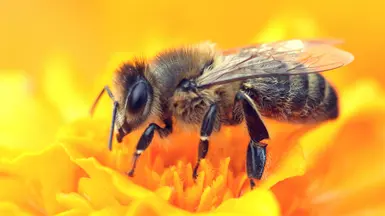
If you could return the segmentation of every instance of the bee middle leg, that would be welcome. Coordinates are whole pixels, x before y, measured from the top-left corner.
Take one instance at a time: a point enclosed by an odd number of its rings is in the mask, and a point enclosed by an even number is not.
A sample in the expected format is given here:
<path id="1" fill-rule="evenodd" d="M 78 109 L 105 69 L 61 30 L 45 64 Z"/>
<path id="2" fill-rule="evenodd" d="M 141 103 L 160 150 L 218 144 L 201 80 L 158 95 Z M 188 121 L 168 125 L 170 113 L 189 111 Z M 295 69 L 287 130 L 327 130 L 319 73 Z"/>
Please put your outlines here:
<path id="1" fill-rule="evenodd" d="M 266 147 L 267 145 L 261 142 L 265 139 L 269 139 L 269 135 L 267 130 L 258 112 L 255 104 L 253 100 L 243 91 L 239 91 L 236 96 L 234 106 L 235 108 L 240 102 L 242 105 L 243 111 L 250 138 L 249 144 L 247 148 L 246 169 L 250 184 L 252 190 L 255 185 L 254 179 L 260 180 L 263 174 L 265 166 L 266 160 Z"/>
<path id="2" fill-rule="evenodd" d="M 209 144 L 209 137 L 211 136 L 217 116 L 218 108 L 217 104 L 212 104 L 209 108 L 204 117 L 203 120 L 201 127 L 200 136 L 200 140 L 198 150 L 198 157 L 197 162 L 193 171 L 193 178 L 196 179 L 197 177 L 197 173 L 200 163 L 201 160 L 205 158 L 208 152 Z"/>
<path id="3" fill-rule="evenodd" d="M 148 147 L 151 144 L 155 131 L 157 131 L 161 137 L 161 138 L 165 138 L 166 137 L 171 133 L 172 133 L 172 121 L 171 117 L 164 120 L 165 126 L 166 127 L 162 127 L 156 124 L 157 123 L 152 123 L 146 128 L 144 132 L 140 138 L 136 147 L 136 151 L 134 153 L 133 158 L 133 162 L 131 170 L 128 173 L 129 176 L 132 177 L 134 176 L 135 168 L 136 168 L 136 164 L 140 156 Z"/>

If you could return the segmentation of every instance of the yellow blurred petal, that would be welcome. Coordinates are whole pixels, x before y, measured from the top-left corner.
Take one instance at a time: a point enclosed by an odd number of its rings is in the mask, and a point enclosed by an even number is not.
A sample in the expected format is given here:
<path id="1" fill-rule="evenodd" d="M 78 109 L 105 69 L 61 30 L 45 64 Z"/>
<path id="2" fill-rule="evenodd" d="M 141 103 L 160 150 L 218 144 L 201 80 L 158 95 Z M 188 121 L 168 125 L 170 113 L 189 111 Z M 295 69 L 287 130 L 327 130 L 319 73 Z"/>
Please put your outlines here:
<path id="1" fill-rule="evenodd" d="M 171 196 L 172 190 L 171 188 L 167 186 L 165 186 L 158 188 L 155 192 L 155 194 L 162 198 L 163 199 L 167 201 L 169 200 Z"/>
<path id="2" fill-rule="evenodd" d="M 213 212 L 234 212 L 235 210 L 234 208 L 239 200 L 238 199 L 240 198 L 232 198 L 227 200 L 217 207 L 217 209 Z"/>
<path id="3" fill-rule="evenodd" d="M 160 212 L 156 209 L 152 207 L 152 206 L 145 202 L 139 201 L 134 201 L 132 205 L 131 203 L 129 210 L 126 215 L 129 216 L 142 216 L 140 215 L 157 216 L 162 215 L 162 212 Z"/>
<path id="4" fill-rule="evenodd" d="M 88 159 L 76 159 L 76 163 L 85 170 L 89 177 L 81 178 L 79 182 L 79 193 L 87 198 L 94 208 L 98 209 L 102 209 L 108 206 L 113 205 L 118 205 L 120 200 L 123 202 L 128 202 L 125 196 L 124 196 L 118 191 L 116 189 L 112 181 L 112 176 L 119 174 L 107 168 L 102 166 L 93 158 Z"/>
<path id="5" fill-rule="evenodd" d="M 184 216 L 193 215 L 190 213 L 166 204 L 161 201 L 161 202 L 154 200 L 145 199 L 147 200 L 137 200 L 132 203 L 129 207 L 129 209 L 126 215 L 127 216 L 140 216 L 144 215 L 149 216 L 161 216 L 165 215 L 174 216 Z"/>
<path id="6" fill-rule="evenodd" d="M 127 207 L 119 205 L 113 205 L 91 213 L 90 216 L 102 216 L 119 215 L 125 215 L 127 211 Z"/>
<path id="7" fill-rule="evenodd" d="M 279 204 L 275 198 L 273 193 L 267 190 L 257 188 L 252 191 L 247 193 L 239 199 L 230 199 L 221 204 L 214 212 L 221 212 L 242 214 L 249 215 L 260 215 L 279 216 L 280 214 Z"/>
<path id="8" fill-rule="evenodd" d="M 104 181 L 100 179 L 94 178 L 82 178 L 79 182 L 79 187 L 78 192 L 87 198 L 92 205 L 95 209 L 101 209 L 107 206 L 114 205 L 118 204 L 118 202 L 115 198 L 113 192 L 112 186 L 110 181 Z"/>
<path id="9" fill-rule="evenodd" d="M 115 167 L 116 158 L 121 151 L 122 150 L 118 149 L 119 145 L 114 146 L 114 151 L 112 152 L 108 151 L 107 144 L 106 133 L 108 135 L 109 125 L 105 124 L 105 121 L 93 120 L 89 118 L 80 119 L 62 127 L 59 131 L 57 137 L 58 142 L 62 143 L 69 155 L 74 159 L 90 158 L 90 157 L 94 158 L 99 162 L 105 166 L 111 167 Z"/>
<path id="10" fill-rule="evenodd" d="M 136 199 L 155 198 L 161 200 L 165 199 L 166 200 L 170 198 L 171 193 L 171 189 L 167 187 L 159 188 L 155 193 L 131 182 L 128 177 L 101 165 L 93 158 L 86 159 L 76 159 L 76 163 L 85 170 L 89 177 L 90 178 L 82 178 L 79 182 L 79 192 L 84 194 L 95 208 L 102 209 L 103 206 L 116 205 L 120 203 L 124 203 L 127 204 Z"/>
<path id="11" fill-rule="evenodd" d="M 57 203 L 56 199 L 56 194 L 60 192 L 68 192 L 76 190 L 76 178 L 80 170 L 70 159 L 63 147 L 59 145 L 54 145 L 40 152 L 23 155 L 11 161 L 1 165 L 0 167 L 6 175 L 0 179 L 9 183 L 7 188 L 1 191 L 1 197 L 9 199 L 15 199 L 15 196 L 19 196 L 17 200 L 38 211 L 50 213 L 55 213 L 61 210 L 61 208 Z M 16 191 L 9 191 L 10 188 L 14 188 Z"/>
<path id="12" fill-rule="evenodd" d="M 31 213 L 27 213 L 29 212 L 24 211 L 19 207 L 16 204 L 8 202 L 0 202 L 0 215 L 9 216 L 25 216 L 34 215 Z"/>
<path id="13" fill-rule="evenodd" d="M 131 199 L 146 199 L 144 198 L 152 199 L 159 198 L 164 196 L 164 193 L 163 195 L 159 197 L 153 193 L 153 192 L 133 183 L 132 181 L 128 180 L 126 176 L 114 175 L 113 177 L 113 181 L 114 187 L 123 194 Z"/>
<path id="14" fill-rule="evenodd" d="M 71 209 L 71 210 L 60 212 L 62 213 L 55 214 L 55 216 L 82 216 L 87 215 L 90 213 L 87 211 L 85 211 L 81 209 Z"/>
<path id="15" fill-rule="evenodd" d="M 38 186 L 36 182 L 26 180 L 22 177 L 18 176 L 11 176 L 13 175 L 6 176 L 2 175 L 0 181 L 1 188 L 0 193 L 0 200 L 16 203 L 19 207 L 27 210 L 34 213 L 41 213 L 45 212 L 43 206 L 44 206 Z"/>
<path id="16" fill-rule="evenodd" d="M 304 174 L 305 172 L 306 167 L 306 163 L 303 152 L 302 148 L 300 145 L 296 145 L 290 150 L 280 163 L 280 164 L 277 169 L 270 173 L 269 177 L 265 179 L 266 180 L 261 183 L 261 188 L 268 189 L 270 188 L 278 182 L 291 177 L 296 176 L 300 176 Z"/>
<path id="17" fill-rule="evenodd" d="M 78 194 L 73 192 L 74 193 L 65 194 L 61 193 L 56 196 L 56 198 L 59 204 L 68 209 L 77 209 L 82 211 L 83 212 L 89 212 L 93 210 L 88 201 L 83 197 Z"/>
<path id="18" fill-rule="evenodd" d="M 17 149 L 11 148 L 7 146 L 8 147 L 2 146 L 0 146 L 0 152 L 2 152 L 2 154 L 0 156 L 0 160 L 1 160 L 5 159 L 10 160 L 17 157 L 18 156 L 25 150 L 23 149 Z"/>

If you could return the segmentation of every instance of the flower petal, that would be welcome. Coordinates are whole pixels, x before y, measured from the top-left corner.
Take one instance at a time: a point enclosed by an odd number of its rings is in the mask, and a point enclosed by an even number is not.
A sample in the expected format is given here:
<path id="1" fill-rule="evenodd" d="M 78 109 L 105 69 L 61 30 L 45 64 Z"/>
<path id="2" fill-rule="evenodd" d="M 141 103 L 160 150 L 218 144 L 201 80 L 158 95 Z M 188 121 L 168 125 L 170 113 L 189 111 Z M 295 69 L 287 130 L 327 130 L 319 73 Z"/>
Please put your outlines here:
<path id="1" fill-rule="evenodd" d="M 19 206 L 14 203 L 8 202 L 0 202 L 0 215 L 11 215 L 26 216 L 33 215 L 32 213 L 22 210 Z"/>
<path id="2" fill-rule="evenodd" d="M 140 216 L 144 215 L 153 216 L 158 216 L 165 215 L 176 216 L 181 215 L 179 216 L 185 215 L 187 216 L 192 214 L 176 208 L 170 205 L 168 205 L 162 202 L 158 202 L 154 200 L 150 201 L 151 200 L 135 200 L 130 206 L 128 211 L 126 215 L 129 216 Z"/>
<path id="3" fill-rule="evenodd" d="M 61 212 L 55 215 L 56 216 L 77 216 L 86 215 L 90 212 L 84 212 L 84 210 L 80 209 L 78 209 L 74 208 L 76 209 L 72 209 L 65 211 Z"/>
<path id="4" fill-rule="evenodd" d="M 88 215 L 97 216 L 102 216 L 119 215 L 125 215 L 127 211 L 127 207 L 126 206 L 118 205 L 110 205 L 112 206 L 108 206 L 100 210 L 96 211 L 95 211 Z"/>
<path id="5" fill-rule="evenodd" d="M 245 195 L 238 199 L 230 199 L 221 204 L 214 212 L 233 213 L 249 215 L 265 215 L 276 216 L 280 215 L 280 211 L 278 202 L 275 198 L 274 194 L 267 190 L 257 188 L 250 192 L 245 194 Z"/>
<path id="6" fill-rule="evenodd" d="M 56 198 L 60 205 L 67 209 L 76 209 L 82 212 L 83 213 L 89 213 L 94 210 L 93 209 L 88 201 L 82 196 L 77 193 L 72 192 L 67 194 L 61 193 L 56 196 Z"/>
<path id="7" fill-rule="evenodd" d="M 80 158 L 84 158 L 93 157 L 97 159 L 101 163 L 110 167 L 115 167 L 115 160 L 114 160 L 116 152 L 110 153 L 107 148 L 107 140 L 108 128 L 109 126 L 105 124 L 105 121 L 96 120 L 92 120 L 88 118 L 80 119 L 66 126 L 62 127 L 58 134 L 58 142 L 62 143 L 71 157 L 75 159 Z"/>
<path id="8" fill-rule="evenodd" d="M 296 145 L 291 149 L 286 154 L 279 163 L 279 164 L 275 165 L 273 169 L 268 176 L 265 181 L 262 182 L 260 186 L 262 188 L 268 189 L 275 185 L 278 182 L 294 176 L 299 176 L 305 174 L 306 162 L 304 158 L 302 147 L 300 145 Z"/>
<path id="9" fill-rule="evenodd" d="M 76 179 L 80 171 L 79 167 L 71 161 L 64 148 L 59 145 L 54 145 L 38 153 L 25 154 L 11 161 L 1 164 L 0 168 L 5 175 L 0 176 L 3 188 L 0 192 L 0 197 L 6 200 L 12 200 L 25 208 L 34 209 L 35 211 L 50 214 L 56 213 L 62 209 L 55 199 L 57 193 L 74 191 L 76 188 Z"/>

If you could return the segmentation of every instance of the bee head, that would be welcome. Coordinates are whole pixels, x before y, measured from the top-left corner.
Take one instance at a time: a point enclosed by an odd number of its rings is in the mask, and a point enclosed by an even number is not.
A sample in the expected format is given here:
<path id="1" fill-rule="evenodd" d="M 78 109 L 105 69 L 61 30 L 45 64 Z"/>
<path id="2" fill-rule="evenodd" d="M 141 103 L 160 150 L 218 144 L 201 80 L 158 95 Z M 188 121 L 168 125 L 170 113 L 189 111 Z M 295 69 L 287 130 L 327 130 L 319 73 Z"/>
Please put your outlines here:
<path id="1" fill-rule="evenodd" d="M 117 96 L 119 104 L 119 108 L 121 116 L 124 116 L 124 129 L 126 133 L 128 133 L 138 127 L 146 121 L 151 112 L 151 106 L 153 99 L 153 89 L 144 74 L 148 67 L 144 61 L 135 60 L 135 61 L 123 64 L 118 70 L 115 77 L 115 85 L 118 91 L 118 95 Z M 120 129 L 118 125 L 118 129 Z"/>

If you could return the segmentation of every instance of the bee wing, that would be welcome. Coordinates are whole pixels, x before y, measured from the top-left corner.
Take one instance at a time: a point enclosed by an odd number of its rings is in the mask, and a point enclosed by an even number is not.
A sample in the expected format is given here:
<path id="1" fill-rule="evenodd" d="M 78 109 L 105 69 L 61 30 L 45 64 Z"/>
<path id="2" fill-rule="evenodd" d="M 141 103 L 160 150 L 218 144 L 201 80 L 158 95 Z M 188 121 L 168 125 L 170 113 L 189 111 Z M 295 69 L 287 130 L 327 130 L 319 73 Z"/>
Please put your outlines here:
<path id="1" fill-rule="evenodd" d="M 338 41 L 328 40 L 288 40 L 271 43 L 262 44 L 224 51 L 219 64 L 212 69 L 204 72 L 201 76 L 197 78 L 196 82 L 199 88 L 203 88 L 221 84 L 253 78 L 270 76 L 275 75 L 289 75 L 321 72 L 338 68 L 348 64 L 354 60 L 354 56 L 350 53 L 335 47 L 333 45 L 339 43 Z"/>
<path id="2" fill-rule="evenodd" d="M 320 44 L 326 44 L 333 45 L 342 44 L 343 42 L 342 40 L 332 39 L 319 39 L 307 40 L 294 39 L 290 40 L 283 40 L 272 42 L 267 44 L 263 43 L 259 43 L 253 44 L 247 46 L 239 47 L 231 49 L 225 50 L 221 53 L 224 55 L 228 55 L 236 53 L 242 50 L 253 48 L 259 48 L 259 47 L 268 45 L 271 46 L 281 46 L 286 43 L 296 43 L 296 41 L 300 41 L 306 45 L 304 46 L 308 46 Z"/>

